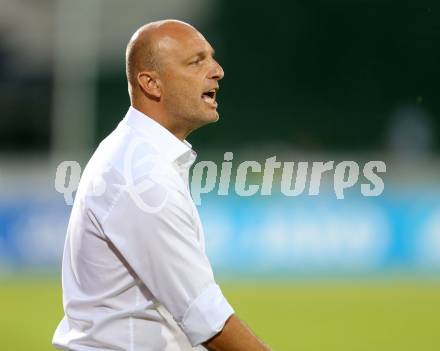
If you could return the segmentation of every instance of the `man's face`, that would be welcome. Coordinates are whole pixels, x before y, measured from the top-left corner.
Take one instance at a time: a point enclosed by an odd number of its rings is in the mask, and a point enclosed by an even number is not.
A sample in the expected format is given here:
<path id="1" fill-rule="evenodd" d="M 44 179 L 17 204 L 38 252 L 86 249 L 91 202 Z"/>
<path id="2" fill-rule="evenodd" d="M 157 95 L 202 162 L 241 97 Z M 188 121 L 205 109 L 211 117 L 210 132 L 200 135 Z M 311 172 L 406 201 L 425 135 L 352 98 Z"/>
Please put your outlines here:
<path id="1" fill-rule="evenodd" d="M 176 36 L 163 38 L 158 45 L 162 51 L 160 77 L 162 84 L 162 101 L 169 115 L 194 130 L 203 125 L 217 121 L 219 117 L 217 110 L 217 103 L 216 98 L 219 85 L 218 81 L 223 78 L 224 74 L 223 70 L 213 57 L 214 52 L 211 46 L 200 33 L 193 29 L 184 30 L 176 39 Z"/>

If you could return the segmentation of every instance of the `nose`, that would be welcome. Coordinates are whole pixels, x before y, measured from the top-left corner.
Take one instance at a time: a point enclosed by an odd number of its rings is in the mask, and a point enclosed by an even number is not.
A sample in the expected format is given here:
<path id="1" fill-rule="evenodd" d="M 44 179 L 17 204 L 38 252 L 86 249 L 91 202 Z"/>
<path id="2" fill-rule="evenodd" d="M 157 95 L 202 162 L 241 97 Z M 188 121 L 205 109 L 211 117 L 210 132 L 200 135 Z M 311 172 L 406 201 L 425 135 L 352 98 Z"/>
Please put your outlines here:
<path id="1" fill-rule="evenodd" d="M 221 80 L 224 76 L 224 71 L 220 64 L 216 61 L 214 59 L 214 64 L 209 76 L 210 79 Z"/>

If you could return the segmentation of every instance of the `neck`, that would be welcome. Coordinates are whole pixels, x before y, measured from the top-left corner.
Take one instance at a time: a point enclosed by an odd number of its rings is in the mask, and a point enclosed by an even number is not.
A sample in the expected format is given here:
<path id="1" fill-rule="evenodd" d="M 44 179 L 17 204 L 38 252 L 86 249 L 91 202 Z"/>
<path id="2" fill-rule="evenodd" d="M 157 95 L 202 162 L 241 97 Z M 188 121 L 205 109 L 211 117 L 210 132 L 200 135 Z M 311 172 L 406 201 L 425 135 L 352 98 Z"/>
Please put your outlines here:
<path id="1" fill-rule="evenodd" d="M 130 104 L 139 111 L 146 115 L 161 125 L 169 131 L 181 141 L 185 140 L 192 130 L 187 128 L 185 128 L 174 121 L 161 109 L 157 106 L 138 102 L 133 100 Z"/>

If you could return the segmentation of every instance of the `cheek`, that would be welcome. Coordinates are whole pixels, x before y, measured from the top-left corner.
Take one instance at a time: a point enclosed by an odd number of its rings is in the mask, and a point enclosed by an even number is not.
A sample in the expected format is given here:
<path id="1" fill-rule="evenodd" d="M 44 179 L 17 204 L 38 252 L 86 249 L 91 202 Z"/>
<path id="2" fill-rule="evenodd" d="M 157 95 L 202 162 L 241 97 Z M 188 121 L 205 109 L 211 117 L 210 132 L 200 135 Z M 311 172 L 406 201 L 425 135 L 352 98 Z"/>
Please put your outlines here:
<path id="1" fill-rule="evenodd" d="M 190 85 L 185 85 L 187 86 L 181 87 L 175 91 L 175 95 L 174 96 L 176 100 L 177 103 L 177 100 L 182 107 L 182 108 L 186 107 L 193 108 L 198 108 L 198 106 L 202 101 L 201 96 L 196 92 L 199 90 Z"/>
<path id="2" fill-rule="evenodd" d="M 186 89 L 175 89 L 168 97 L 168 102 L 172 103 L 173 105 L 177 105 L 181 107 L 182 108 L 193 105 L 197 102 L 194 92 L 189 91 Z"/>
<path id="3" fill-rule="evenodd" d="M 188 76 L 182 76 L 176 76 L 168 78 L 163 89 L 163 100 L 168 109 L 173 111 L 176 113 L 182 113 L 186 115 L 190 115 L 194 114 L 199 115 L 203 109 L 203 101 L 201 97 L 201 92 L 203 88 L 200 85 L 200 81 Z"/>
<path id="4" fill-rule="evenodd" d="M 164 94 L 164 103 L 169 111 L 173 111 L 173 113 L 180 114 L 187 116 L 191 115 L 195 113 L 198 114 L 198 112 L 201 108 L 201 104 L 202 100 L 195 93 L 194 89 L 191 89 L 191 87 L 186 87 L 176 86 L 172 91 L 168 91 L 167 94 Z"/>
<path id="5" fill-rule="evenodd" d="M 196 95 L 197 88 L 195 88 L 194 84 L 191 84 L 191 81 L 186 79 L 175 79 L 172 83 L 165 87 L 164 91 L 166 96 L 167 95 L 179 100 L 183 98 L 187 99 L 190 98 L 194 98 Z"/>

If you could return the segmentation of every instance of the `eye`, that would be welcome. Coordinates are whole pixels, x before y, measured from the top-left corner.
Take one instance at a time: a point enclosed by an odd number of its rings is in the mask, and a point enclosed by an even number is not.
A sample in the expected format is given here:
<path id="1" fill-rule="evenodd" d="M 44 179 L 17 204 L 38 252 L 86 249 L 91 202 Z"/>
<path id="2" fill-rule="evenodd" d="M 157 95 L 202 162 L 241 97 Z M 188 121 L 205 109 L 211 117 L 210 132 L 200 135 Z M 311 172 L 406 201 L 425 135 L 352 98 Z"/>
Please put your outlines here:
<path id="1" fill-rule="evenodd" d="M 190 62 L 191 65 L 196 65 L 202 62 L 202 60 L 200 57 Z"/>

